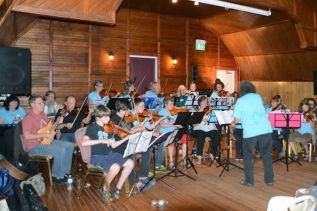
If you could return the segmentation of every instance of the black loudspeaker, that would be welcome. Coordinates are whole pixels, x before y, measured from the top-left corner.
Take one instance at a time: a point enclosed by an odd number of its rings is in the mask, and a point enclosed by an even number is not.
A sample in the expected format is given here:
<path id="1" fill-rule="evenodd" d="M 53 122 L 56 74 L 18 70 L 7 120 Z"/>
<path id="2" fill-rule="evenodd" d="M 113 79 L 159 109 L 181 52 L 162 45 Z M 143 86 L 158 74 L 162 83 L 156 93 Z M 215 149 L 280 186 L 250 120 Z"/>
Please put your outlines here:
<path id="1" fill-rule="evenodd" d="M 198 69 L 197 65 L 193 64 L 192 66 L 191 64 L 191 80 L 195 82 L 197 82 L 198 78 Z"/>
<path id="2" fill-rule="evenodd" d="M 21 48 L 5 47 L 0 47 L 0 94 L 28 95 L 32 94 L 31 93 L 31 53 L 30 49 Z"/>
<path id="3" fill-rule="evenodd" d="M 317 95 L 317 70 L 315 70 L 314 73 L 314 95 Z"/>

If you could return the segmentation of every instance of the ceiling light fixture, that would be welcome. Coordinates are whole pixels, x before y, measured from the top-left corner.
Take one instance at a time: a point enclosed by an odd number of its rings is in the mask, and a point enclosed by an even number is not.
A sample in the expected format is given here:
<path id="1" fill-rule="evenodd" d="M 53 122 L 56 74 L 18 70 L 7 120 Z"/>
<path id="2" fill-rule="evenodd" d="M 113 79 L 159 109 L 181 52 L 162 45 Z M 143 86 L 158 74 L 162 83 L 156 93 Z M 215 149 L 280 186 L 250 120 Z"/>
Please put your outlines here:
<path id="1" fill-rule="evenodd" d="M 232 9 L 247 12 L 256 14 L 266 16 L 271 16 L 272 13 L 270 9 L 268 10 L 264 10 L 252 7 L 242 5 L 228 2 L 226 2 L 218 0 L 191 0 L 189 1 L 194 1 L 196 5 L 196 1 L 198 3 L 202 3 L 216 6 L 223 7 L 226 9 Z"/>
<path id="2" fill-rule="evenodd" d="M 172 0 L 172 3 L 177 3 L 179 1 L 177 0 Z"/>

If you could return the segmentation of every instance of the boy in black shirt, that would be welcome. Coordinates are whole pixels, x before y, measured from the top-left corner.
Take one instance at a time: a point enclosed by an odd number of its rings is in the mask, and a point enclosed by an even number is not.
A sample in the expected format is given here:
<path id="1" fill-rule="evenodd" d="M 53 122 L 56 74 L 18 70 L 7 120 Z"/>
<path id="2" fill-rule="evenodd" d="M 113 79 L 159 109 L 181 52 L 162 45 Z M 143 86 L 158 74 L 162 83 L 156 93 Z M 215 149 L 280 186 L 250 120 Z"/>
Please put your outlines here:
<path id="1" fill-rule="evenodd" d="M 109 121 L 110 110 L 103 105 L 99 105 L 96 109 L 95 114 L 96 121 L 87 127 L 86 133 L 84 137 L 83 146 L 91 146 L 91 162 L 93 165 L 101 167 L 103 170 L 107 171 L 107 178 L 108 186 L 110 186 L 111 182 L 120 171 L 121 168 L 123 168 L 121 175 L 118 182 L 116 186 L 113 190 L 113 196 L 115 199 L 119 199 L 120 191 L 125 181 L 128 177 L 133 169 L 134 163 L 131 159 L 123 159 L 122 155 L 117 153 L 112 152 L 111 148 L 115 148 L 123 143 L 129 139 L 127 137 L 119 141 L 115 141 L 104 131 L 104 127 Z M 103 187 L 106 188 L 106 186 Z"/>

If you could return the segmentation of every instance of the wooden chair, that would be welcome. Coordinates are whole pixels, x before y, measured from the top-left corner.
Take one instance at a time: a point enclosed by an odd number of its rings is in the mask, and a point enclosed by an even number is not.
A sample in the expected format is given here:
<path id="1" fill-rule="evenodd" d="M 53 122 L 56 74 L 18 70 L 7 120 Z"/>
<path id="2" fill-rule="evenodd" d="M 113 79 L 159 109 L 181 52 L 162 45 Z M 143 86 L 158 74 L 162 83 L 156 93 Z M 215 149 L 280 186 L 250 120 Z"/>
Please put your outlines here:
<path id="1" fill-rule="evenodd" d="M 53 183 L 52 180 L 52 168 L 53 156 L 45 155 L 29 155 L 29 162 L 35 162 L 46 165 L 47 171 L 48 172 L 42 172 L 43 175 L 45 180 L 46 184 L 48 183 L 51 187 Z M 20 139 L 22 143 L 23 150 L 25 151 L 24 138 L 23 134 L 21 134 L 20 137 Z"/>
<path id="2" fill-rule="evenodd" d="M 75 134 L 76 141 L 80 149 L 82 160 L 86 165 L 86 167 L 84 167 L 84 174 L 82 182 L 79 190 L 78 191 L 78 198 L 80 198 L 81 193 L 85 185 L 88 176 L 95 176 L 100 178 L 99 182 L 98 183 L 98 188 L 99 188 L 105 183 L 107 186 L 107 196 L 106 200 L 109 205 L 110 203 L 110 194 L 109 190 L 110 190 L 107 184 L 107 173 L 102 170 L 102 169 L 95 166 L 90 163 L 91 151 L 91 146 L 84 146 L 82 145 L 84 136 L 87 128 L 83 127 L 78 129 Z"/>

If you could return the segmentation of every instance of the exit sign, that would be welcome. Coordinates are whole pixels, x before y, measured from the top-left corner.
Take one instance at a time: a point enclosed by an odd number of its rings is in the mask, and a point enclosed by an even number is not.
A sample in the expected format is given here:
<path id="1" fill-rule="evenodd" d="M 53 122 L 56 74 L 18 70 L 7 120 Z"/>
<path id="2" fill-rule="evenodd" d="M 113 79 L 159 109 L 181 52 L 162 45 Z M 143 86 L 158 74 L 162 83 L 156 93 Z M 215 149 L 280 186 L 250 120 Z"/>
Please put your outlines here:
<path id="1" fill-rule="evenodd" d="M 205 51 L 206 49 L 206 41 L 204 40 L 196 39 L 196 50 Z"/>

